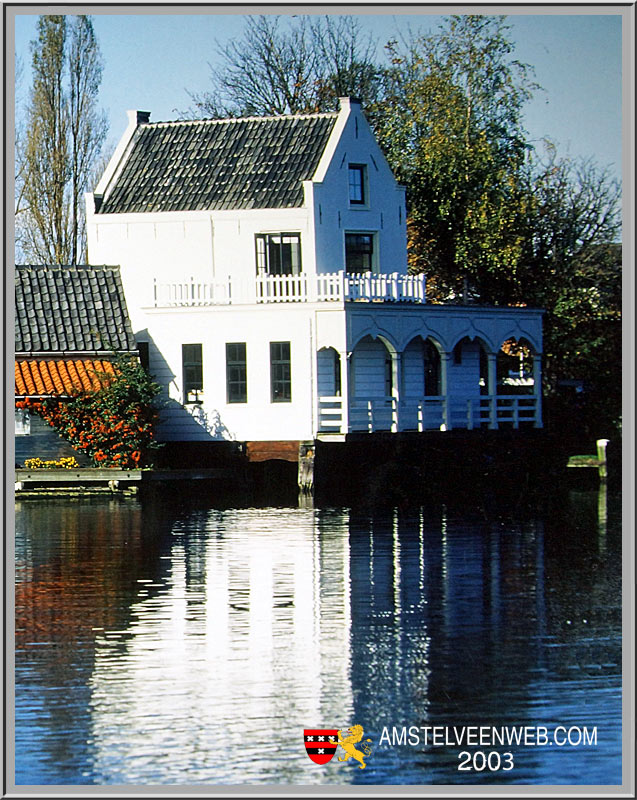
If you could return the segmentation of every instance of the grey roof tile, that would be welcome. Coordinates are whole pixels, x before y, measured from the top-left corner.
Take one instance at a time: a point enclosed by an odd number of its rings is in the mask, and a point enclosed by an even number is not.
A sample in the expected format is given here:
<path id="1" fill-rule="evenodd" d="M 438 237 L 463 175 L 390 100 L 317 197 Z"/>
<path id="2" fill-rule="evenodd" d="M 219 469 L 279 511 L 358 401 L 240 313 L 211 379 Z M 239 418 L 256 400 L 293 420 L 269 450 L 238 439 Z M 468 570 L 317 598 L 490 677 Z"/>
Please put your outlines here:
<path id="1" fill-rule="evenodd" d="M 303 205 L 303 181 L 313 177 L 338 114 L 328 114 L 141 124 L 135 132 L 126 162 L 97 213 L 117 213 L 163 211 L 284 208 Z"/>
<path id="2" fill-rule="evenodd" d="M 113 349 L 120 351 L 134 351 L 136 347 L 129 319 L 118 267 L 56 266 L 16 266 L 15 281 L 15 353 L 44 352 L 92 352 Z"/>

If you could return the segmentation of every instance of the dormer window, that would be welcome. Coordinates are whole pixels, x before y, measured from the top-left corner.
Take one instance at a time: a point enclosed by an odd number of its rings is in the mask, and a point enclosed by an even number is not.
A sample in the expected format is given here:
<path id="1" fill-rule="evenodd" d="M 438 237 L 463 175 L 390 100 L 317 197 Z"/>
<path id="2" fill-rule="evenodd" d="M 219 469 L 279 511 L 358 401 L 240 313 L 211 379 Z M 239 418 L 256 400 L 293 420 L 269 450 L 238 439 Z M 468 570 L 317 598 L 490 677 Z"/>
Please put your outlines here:
<path id="1" fill-rule="evenodd" d="M 366 166 L 358 164 L 349 164 L 349 197 L 350 205 L 366 205 L 366 193 L 367 189 L 366 182 Z"/>

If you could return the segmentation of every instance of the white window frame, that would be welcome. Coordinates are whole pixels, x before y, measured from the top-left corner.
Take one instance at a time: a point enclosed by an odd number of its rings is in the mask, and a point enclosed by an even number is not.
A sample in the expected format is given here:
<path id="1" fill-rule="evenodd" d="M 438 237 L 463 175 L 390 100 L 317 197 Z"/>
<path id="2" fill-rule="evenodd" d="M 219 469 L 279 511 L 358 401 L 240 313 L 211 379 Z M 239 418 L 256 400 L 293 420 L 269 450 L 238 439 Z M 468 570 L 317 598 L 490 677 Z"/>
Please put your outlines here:
<path id="1" fill-rule="evenodd" d="M 298 275 L 302 273 L 302 248 L 301 233 L 297 231 L 271 231 L 267 232 L 260 232 L 255 234 L 256 272 L 259 275 Z M 271 266 L 269 262 L 269 240 L 279 237 L 280 241 L 272 243 L 280 246 L 297 244 L 296 255 L 293 246 L 291 250 L 291 272 L 285 272 L 275 273 L 271 272 Z M 284 241 L 287 239 L 293 241 Z"/>
<path id="2" fill-rule="evenodd" d="M 367 208 L 369 204 L 369 193 L 368 172 L 367 165 L 362 163 L 350 163 L 348 166 L 348 198 L 350 208 Z M 352 199 L 352 188 L 351 177 L 353 172 L 358 172 L 361 177 L 361 184 L 362 200 Z"/>
<path id="3" fill-rule="evenodd" d="M 348 270 L 347 259 L 347 236 L 369 236 L 371 239 L 372 248 L 371 259 L 371 268 L 368 273 L 361 273 L 364 274 L 378 274 L 378 234 L 376 231 L 354 230 L 347 230 L 344 232 L 343 243 L 343 260 L 345 271 L 349 274 L 359 274 L 357 273 L 352 273 Z"/>
<path id="4" fill-rule="evenodd" d="M 26 409 L 19 409 L 15 408 L 15 436 L 19 436 L 30 435 L 31 431 L 30 420 L 30 412 Z"/>

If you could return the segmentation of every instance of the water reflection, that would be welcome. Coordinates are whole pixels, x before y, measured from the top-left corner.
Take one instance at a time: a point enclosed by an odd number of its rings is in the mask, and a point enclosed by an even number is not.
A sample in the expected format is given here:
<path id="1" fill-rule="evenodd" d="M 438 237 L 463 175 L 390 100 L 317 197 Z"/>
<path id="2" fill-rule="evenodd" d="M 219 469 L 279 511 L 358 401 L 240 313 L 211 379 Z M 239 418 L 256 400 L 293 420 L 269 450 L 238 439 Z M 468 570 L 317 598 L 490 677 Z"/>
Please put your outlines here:
<path id="1" fill-rule="evenodd" d="M 563 516 L 514 522 L 476 522 L 443 507 L 372 515 L 345 509 L 196 509 L 165 502 L 26 502 L 17 508 L 17 614 L 16 783 L 173 784 L 458 783 L 462 782 L 615 783 L 620 781 L 620 544 L 616 517 L 607 512 L 602 530 L 597 497 L 573 493 Z M 458 749 L 378 745 L 383 726 L 440 725 L 598 725 L 600 745 L 592 751 L 519 748 L 514 772 L 458 774 Z M 375 743 L 366 771 L 348 764 L 315 765 L 304 755 L 303 727 L 345 727 L 360 722 Z"/>

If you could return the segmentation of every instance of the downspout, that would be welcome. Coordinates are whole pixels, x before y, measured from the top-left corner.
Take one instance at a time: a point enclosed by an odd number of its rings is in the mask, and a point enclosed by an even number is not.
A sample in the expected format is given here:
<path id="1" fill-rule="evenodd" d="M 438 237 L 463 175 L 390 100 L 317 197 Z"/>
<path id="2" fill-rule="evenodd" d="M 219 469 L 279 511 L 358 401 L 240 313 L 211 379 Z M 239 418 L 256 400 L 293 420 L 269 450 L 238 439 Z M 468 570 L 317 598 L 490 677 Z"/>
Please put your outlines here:
<path id="1" fill-rule="evenodd" d="M 314 331 L 316 328 L 316 308 L 309 319 L 309 337 L 310 359 L 310 379 L 311 401 L 311 433 L 312 439 L 317 439 L 318 431 L 315 425 L 315 421 L 317 418 L 317 412 L 318 396 L 315 392 L 315 378 Z"/>

